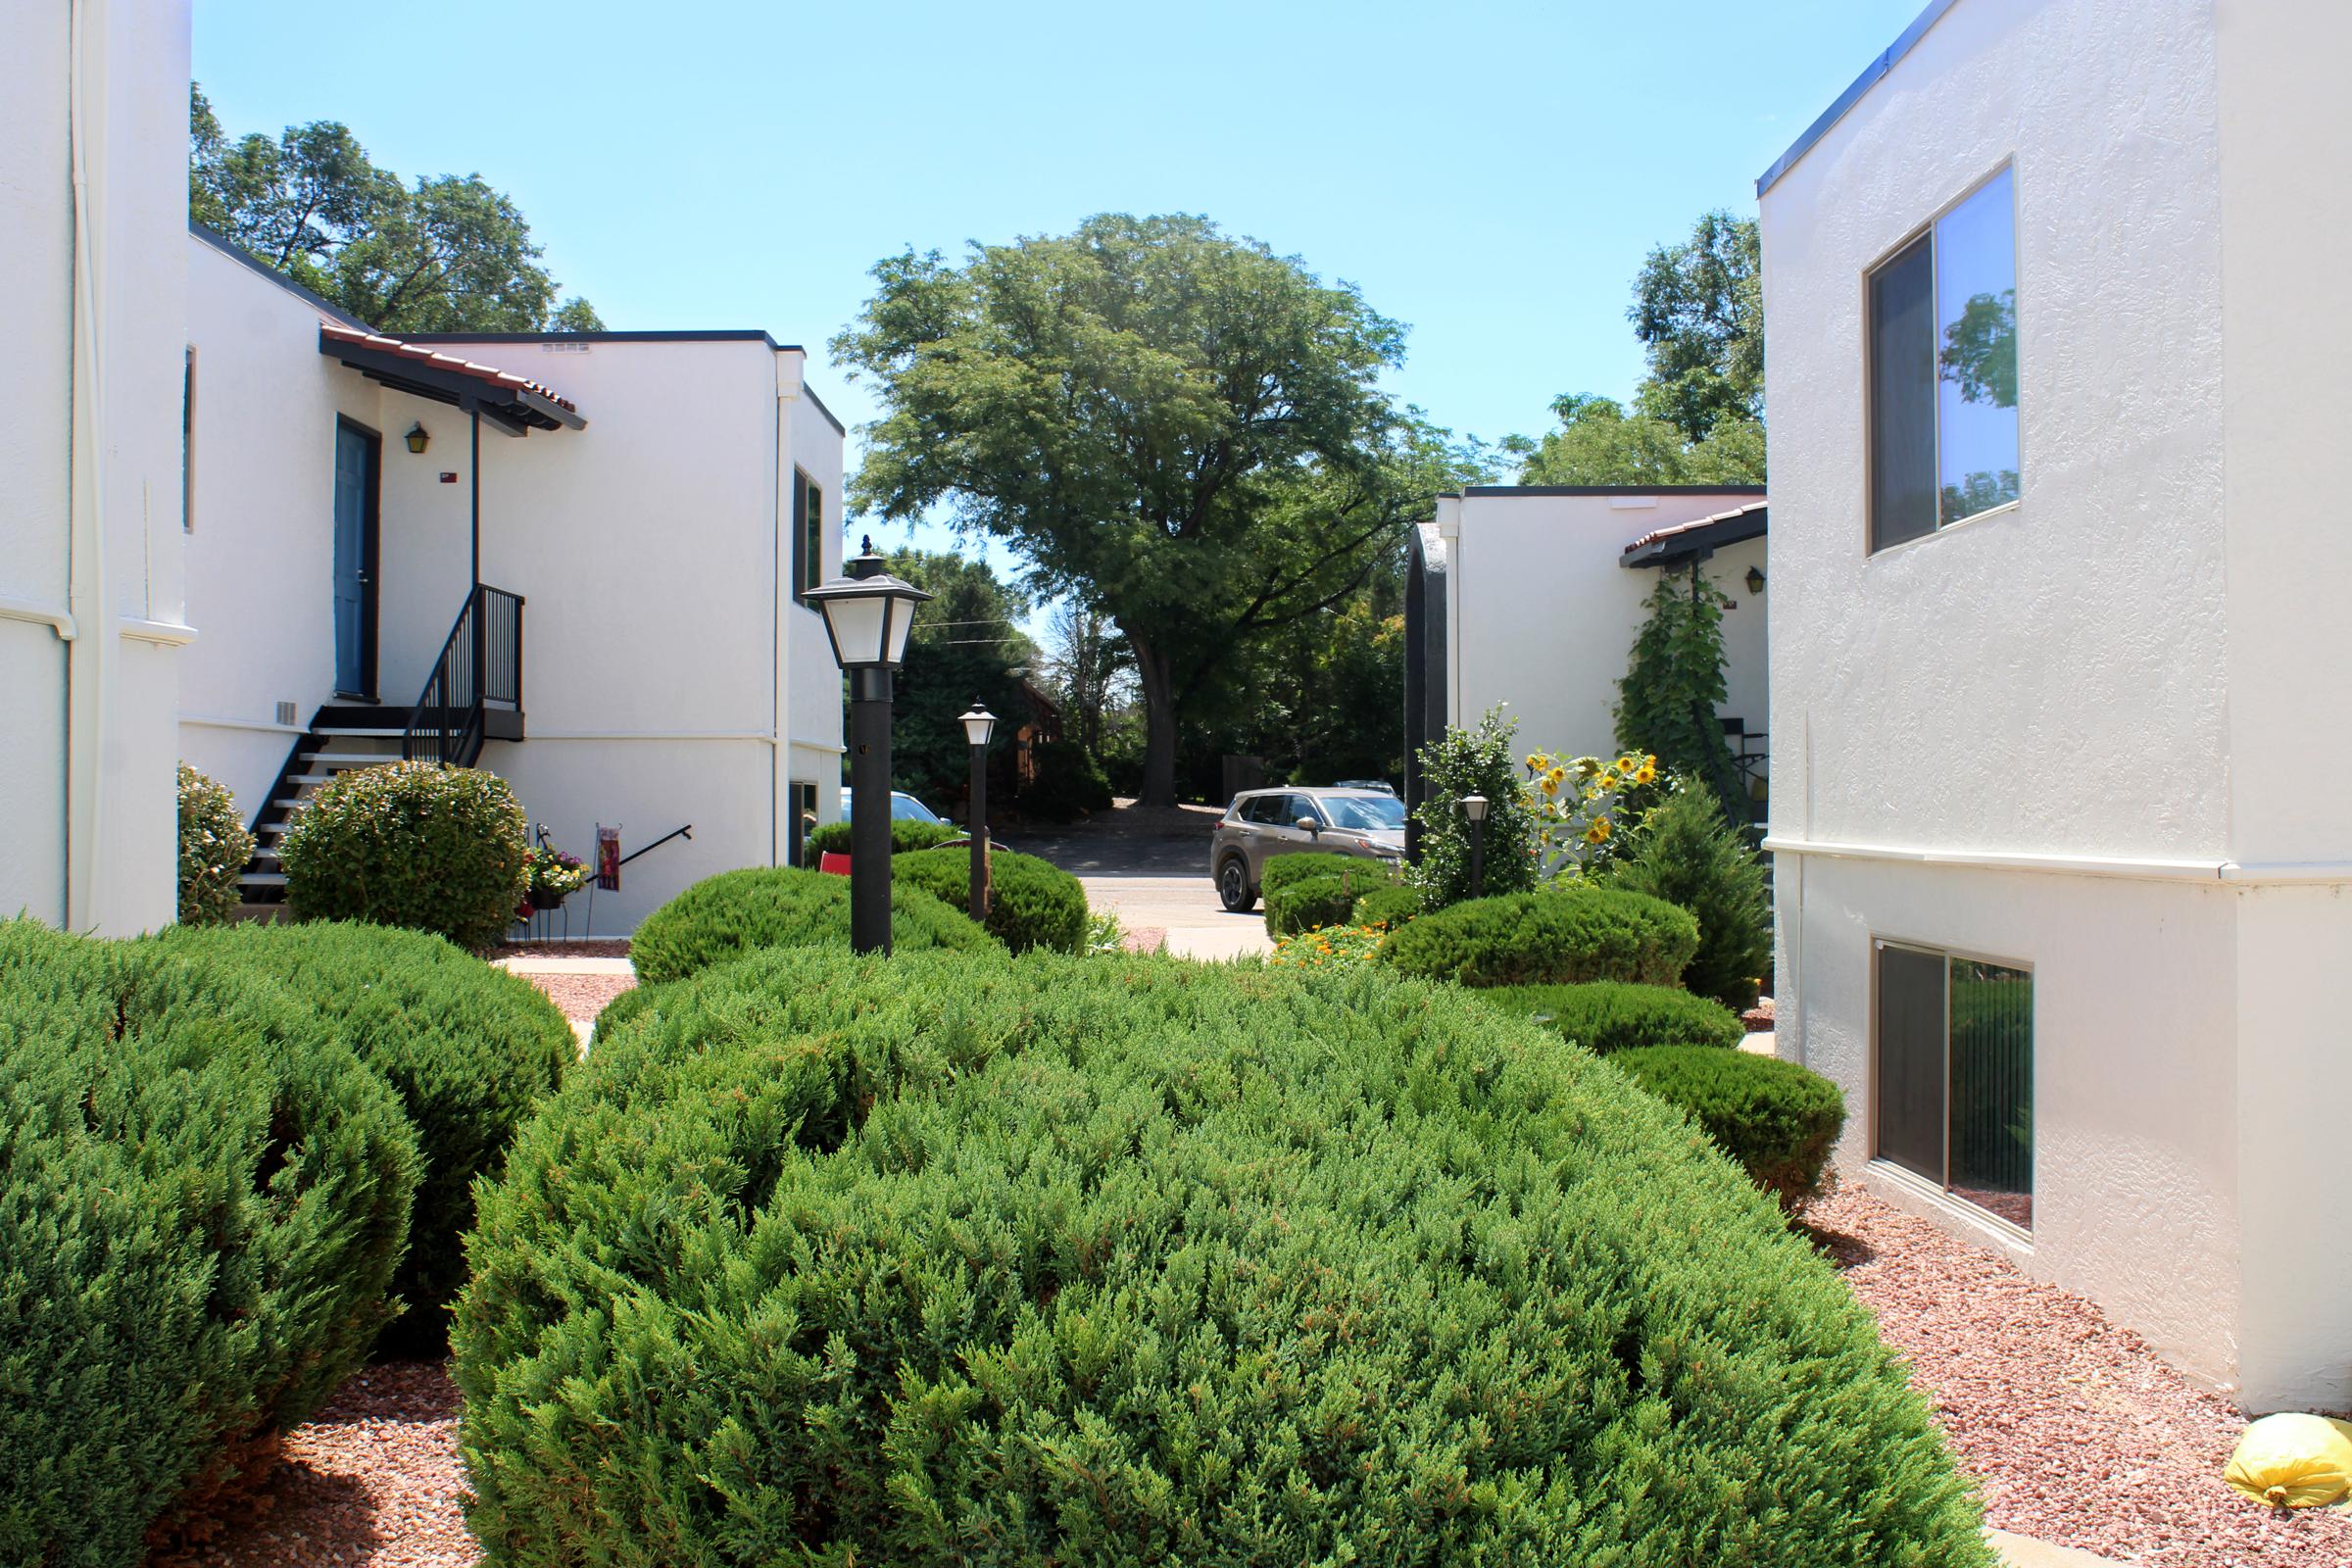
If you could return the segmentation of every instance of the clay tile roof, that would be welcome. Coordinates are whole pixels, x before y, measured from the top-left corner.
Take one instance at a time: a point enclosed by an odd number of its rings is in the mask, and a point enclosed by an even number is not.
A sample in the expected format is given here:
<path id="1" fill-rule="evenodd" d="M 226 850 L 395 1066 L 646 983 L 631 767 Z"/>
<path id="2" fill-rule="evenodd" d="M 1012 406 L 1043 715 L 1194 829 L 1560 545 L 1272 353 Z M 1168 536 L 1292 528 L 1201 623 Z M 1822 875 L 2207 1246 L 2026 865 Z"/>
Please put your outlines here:
<path id="1" fill-rule="evenodd" d="M 1762 499 L 1740 507 L 1700 518 L 1656 529 L 1641 536 L 1625 547 L 1624 554 L 1629 556 L 1679 537 L 1735 523 L 1766 513 L 1768 503 Z"/>
<path id="2" fill-rule="evenodd" d="M 442 371 L 469 376 L 514 391 L 526 391 L 570 413 L 577 413 L 576 405 L 545 384 L 492 367 L 446 354 L 386 335 L 365 332 L 322 318 L 319 329 L 323 340 L 409 358 Z"/>

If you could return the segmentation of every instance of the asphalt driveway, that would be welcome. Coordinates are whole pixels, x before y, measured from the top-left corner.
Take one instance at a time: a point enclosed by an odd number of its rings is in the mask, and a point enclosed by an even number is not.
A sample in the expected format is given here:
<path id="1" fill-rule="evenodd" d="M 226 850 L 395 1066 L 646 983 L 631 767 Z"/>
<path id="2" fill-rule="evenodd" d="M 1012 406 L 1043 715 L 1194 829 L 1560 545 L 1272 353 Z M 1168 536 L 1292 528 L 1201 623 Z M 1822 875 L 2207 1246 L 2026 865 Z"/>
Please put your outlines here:
<path id="1" fill-rule="evenodd" d="M 1204 806 L 1151 810 L 1122 800 L 1112 809 L 1067 827 L 1027 826 L 1005 829 L 1003 836 L 1021 852 L 1037 856 L 1079 877 L 1092 907 L 1111 909 L 1131 932 L 1163 932 L 1165 952 L 1185 956 L 1218 959 L 1270 952 L 1260 909 L 1237 916 L 1222 909 L 1207 865 L 1209 842 L 1221 810 Z"/>

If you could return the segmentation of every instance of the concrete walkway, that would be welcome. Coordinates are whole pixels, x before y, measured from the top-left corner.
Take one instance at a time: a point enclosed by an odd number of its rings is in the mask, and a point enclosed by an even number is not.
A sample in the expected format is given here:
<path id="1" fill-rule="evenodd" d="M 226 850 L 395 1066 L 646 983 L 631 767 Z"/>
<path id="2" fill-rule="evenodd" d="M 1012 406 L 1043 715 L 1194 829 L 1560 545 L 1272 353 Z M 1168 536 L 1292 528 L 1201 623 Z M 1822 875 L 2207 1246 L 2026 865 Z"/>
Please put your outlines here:
<path id="1" fill-rule="evenodd" d="M 2000 1555 L 2004 1568 L 2121 1568 L 2111 1560 L 2074 1548 L 2065 1547 L 1988 1528 L 1984 1535 Z"/>
<path id="2" fill-rule="evenodd" d="M 1239 915 L 1225 912 L 1205 870 L 1182 876 L 1118 874 L 1079 876 L 1091 908 L 1113 911 L 1127 929 L 1152 928 L 1165 931 L 1165 953 L 1200 959 L 1226 959 L 1269 953 L 1272 948 L 1260 910 Z"/>

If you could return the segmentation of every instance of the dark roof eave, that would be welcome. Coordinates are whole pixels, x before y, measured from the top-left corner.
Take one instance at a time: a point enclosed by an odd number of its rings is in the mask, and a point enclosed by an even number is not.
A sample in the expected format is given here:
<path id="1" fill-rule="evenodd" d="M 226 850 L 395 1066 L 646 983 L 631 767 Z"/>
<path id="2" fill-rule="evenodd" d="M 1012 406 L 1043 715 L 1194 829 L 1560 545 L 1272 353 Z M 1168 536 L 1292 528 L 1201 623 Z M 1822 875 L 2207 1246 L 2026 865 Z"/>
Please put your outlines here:
<path id="1" fill-rule="evenodd" d="M 1688 561 L 1707 559 L 1719 549 L 1768 535 L 1768 510 L 1755 506 L 1711 521 L 1706 526 L 1689 528 L 1631 547 L 1621 557 L 1620 565 L 1631 569 L 1683 564 Z"/>

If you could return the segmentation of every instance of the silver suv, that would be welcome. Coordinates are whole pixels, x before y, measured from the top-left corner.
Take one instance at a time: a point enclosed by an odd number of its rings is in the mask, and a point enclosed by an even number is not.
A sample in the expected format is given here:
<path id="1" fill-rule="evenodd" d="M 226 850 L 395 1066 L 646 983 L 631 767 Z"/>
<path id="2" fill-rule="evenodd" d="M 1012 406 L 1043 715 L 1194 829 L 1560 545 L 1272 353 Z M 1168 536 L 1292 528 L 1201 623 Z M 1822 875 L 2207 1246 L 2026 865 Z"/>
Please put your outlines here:
<path id="1" fill-rule="evenodd" d="M 1209 867 L 1225 909 L 1247 912 L 1257 902 L 1265 860 L 1285 853 L 1318 851 L 1396 861 L 1402 857 L 1405 815 L 1401 800 L 1386 790 L 1343 787 L 1315 788 L 1288 787 L 1238 794 L 1213 833 Z"/>

